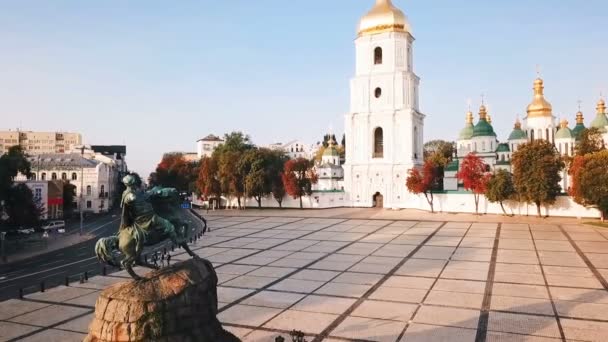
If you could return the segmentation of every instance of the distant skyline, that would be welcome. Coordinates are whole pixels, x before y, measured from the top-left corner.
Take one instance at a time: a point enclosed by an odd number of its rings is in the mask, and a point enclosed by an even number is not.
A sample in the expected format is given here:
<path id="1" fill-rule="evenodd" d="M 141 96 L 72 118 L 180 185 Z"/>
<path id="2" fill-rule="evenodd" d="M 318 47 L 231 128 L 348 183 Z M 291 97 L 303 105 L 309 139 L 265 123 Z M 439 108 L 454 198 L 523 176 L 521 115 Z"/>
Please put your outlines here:
<path id="1" fill-rule="evenodd" d="M 54 1 L 28 0 L 0 2 L 0 119 L 0 130 L 13 129 L 80 132 L 86 144 L 126 144 L 128 166 L 146 177 L 166 151 L 195 151 L 197 140 L 209 134 L 219 135 L 240 129 L 261 145 L 298 139 L 312 143 L 320 140 L 331 127 L 337 136 L 342 134 L 344 116 L 349 110 L 349 81 L 354 73 L 354 42 L 358 19 L 370 9 L 376 0 L 286 1 L 271 0 L 201 1 Z M 531 97 L 537 64 L 545 81 L 545 93 L 558 119 L 567 118 L 572 127 L 580 99 L 587 126 L 593 118 L 600 92 L 608 94 L 608 29 L 605 18 L 608 2 L 597 0 L 578 1 L 455 1 L 392 0 L 410 19 L 414 38 L 414 71 L 421 77 L 420 106 L 425 115 L 425 139 L 455 139 L 464 124 L 467 100 L 471 98 L 475 121 L 483 93 L 499 140 L 506 140 L 517 116 L 523 118 Z"/>

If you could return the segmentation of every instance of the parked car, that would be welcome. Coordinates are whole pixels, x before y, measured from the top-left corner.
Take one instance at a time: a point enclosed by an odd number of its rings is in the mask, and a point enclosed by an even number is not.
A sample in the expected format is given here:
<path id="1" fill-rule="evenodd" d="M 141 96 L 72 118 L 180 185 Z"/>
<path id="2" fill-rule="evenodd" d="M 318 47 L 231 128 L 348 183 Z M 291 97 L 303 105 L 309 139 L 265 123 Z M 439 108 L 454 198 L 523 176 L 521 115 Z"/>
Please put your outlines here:
<path id="1" fill-rule="evenodd" d="M 21 228 L 16 231 L 21 234 L 25 234 L 27 235 L 31 234 L 35 232 L 35 229 L 33 228 Z"/>
<path id="2" fill-rule="evenodd" d="M 43 231 L 54 231 L 59 229 L 63 229 L 65 232 L 65 221 L 59 220 L 61 221 L 51 221 L 41 227 Z"/>
<path id="3" fill-rule="evenodd" d="M 58 233 L 62 233 L 61 234 L 65 233 L 65 228 L 58 228 Z"/>

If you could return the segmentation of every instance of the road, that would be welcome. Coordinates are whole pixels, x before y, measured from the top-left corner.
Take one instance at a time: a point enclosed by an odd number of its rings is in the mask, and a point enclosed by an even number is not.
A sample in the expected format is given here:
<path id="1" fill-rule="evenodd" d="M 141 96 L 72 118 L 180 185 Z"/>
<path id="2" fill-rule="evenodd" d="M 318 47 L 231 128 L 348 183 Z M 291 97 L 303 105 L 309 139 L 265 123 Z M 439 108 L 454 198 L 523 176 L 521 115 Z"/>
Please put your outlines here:
<path id="1" fill-rule="evenodd" d="M 108 215 L 85 224 L 85 232 L 94 235 L 93 239 L 21 261 L 0 266 L 0 301 L 18 297 L 20 287 L 25 294 L 40 291 L 40 286 L 43 281 L 46 289 L 60 285 L 65 284 L 65 278 L 70 276 L 70 281 L 77 281 L 86 271 L 90 276 L 101 274 L 102 266 L 97 260 L 94 253 L 94 246 L 98 238 L 114 234 L 118 229 L 120 222 L 118 215 Z M 188 211 L 186 211 L 186 218 L 197 231 L 201 228 L 200 221 Z M 107 266 L 108 273 L 117 270 Z M 156 246 L 157 250 L 163 246 Z"/>

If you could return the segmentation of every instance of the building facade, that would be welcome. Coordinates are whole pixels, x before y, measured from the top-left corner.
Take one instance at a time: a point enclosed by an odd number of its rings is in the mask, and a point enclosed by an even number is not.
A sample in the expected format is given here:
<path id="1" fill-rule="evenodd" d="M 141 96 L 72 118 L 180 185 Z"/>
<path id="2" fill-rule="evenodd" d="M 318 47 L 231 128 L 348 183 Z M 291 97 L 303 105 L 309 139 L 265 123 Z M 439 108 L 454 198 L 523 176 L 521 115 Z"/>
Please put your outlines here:
<path id="1" fill-rule="evenodd" d="M 356 61 L 355 75 L 350 82 L 351 99 L 350 112 L 345 118 L 346 149 L 345 178 L 345 188 L 349 194 L 352 205 L 358 207 L 386 207 L 391 208 L 406 207 L 408 194 L 405 184 L 407 171 L 423 162 L 423 150 L 424 116 L 419 109 L 418 95 L 419 78 L 414 72 L 413 47 L 414 40 L 409 22 L 403 12 L 395 7 L 390 0 L 377 0 L 375 6 L 359 21 L 358 36 L 355 41 Z"/>
<path id="2" fill-rule="evenodd" d="M 301 158 L 310 159 L 314 158 L 314 155 L 319 148 L 315 149 L 313 145 L 307 144 L 299 140 L 293 140 L 286 143 L 275 143 L 268 146 L 269 149 L 280 150 L 284 152 L 290 159 L 294 159 Z"/>
<path id="3" fill-rule="evenodd" d="M 224 142 L 224 140 L 214 135 L 210 134 L 204 138 L 197 140 L 197 156 L 199 160 L 203 157 L 211 157 L 212 153 L 217 147 Z"/>
<path id="4" fill-rule="evenodd" d="M 20 145 L 28 155 L 34 155 L 50 153 L 65 153 L 69 151 L 75 146 L 83 144 L 81 134 L 77 133 L 63 132 L 44 132 L 22 131 L 18 130 L 14 131 L 8 131 L 0 131 L 0 154 L 6 153 L 11 146 Z"/>

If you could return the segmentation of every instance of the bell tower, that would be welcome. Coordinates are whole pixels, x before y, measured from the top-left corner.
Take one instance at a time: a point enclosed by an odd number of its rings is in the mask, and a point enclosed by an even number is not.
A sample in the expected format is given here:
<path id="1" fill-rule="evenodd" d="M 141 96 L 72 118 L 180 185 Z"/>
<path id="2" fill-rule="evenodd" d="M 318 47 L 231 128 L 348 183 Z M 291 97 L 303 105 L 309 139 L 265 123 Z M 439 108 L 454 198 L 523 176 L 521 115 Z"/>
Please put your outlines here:
<path id="1" fill-rule="evenodd" d="M 403 12 L 394 6 L 390 0 L 376 0 L 374 7 L 359 21 L 358 36 L 355 41 L 356 59 L 355 75 L 350 82 L 351 97 L 350 112 L 345 118 L 346 145 L 345 188 L 349 192 L 352 205 L 358 207 L 381 206 L 391 208 L 401 208 L 406 206 L 408 194 L 405 184 L 408 170 L 423 163 L 423 140 L 424 116 L 419 110 L 418 94 L 419 78 L 414 72 L 413 53 L 413 44 L 414 40 L 409 22 Z"/>

